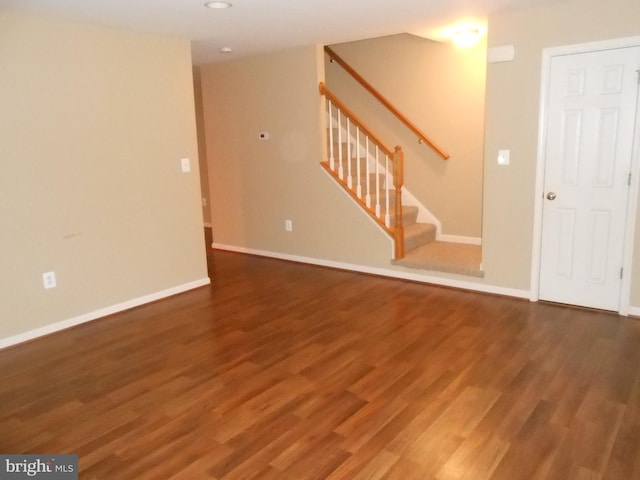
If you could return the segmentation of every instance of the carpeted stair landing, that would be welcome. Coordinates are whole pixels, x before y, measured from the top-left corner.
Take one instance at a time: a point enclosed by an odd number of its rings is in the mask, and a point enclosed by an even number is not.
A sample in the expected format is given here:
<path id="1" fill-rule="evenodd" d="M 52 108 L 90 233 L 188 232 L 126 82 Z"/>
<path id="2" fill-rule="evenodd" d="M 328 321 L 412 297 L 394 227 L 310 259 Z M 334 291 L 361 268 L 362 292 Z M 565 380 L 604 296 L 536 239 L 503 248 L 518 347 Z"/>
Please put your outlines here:
<path id="1" fill-rule="evenodd" d="M 405 257 L 400 260 L 392 260 L 391 264 L 411 268 L 444 272 L 479 277 L 484 277 L 481 267 L 481 246 L 436 241 L 436 228 L 434 224 L 417 222 L 418 208 L 414 206 L 408 206 L 402 205 L 403 214 Z"/>
<path id="2" fill-rule="evenodd" d="M 483 277 L 484 273 L 481 269 L 481 246 L 436 241 L 432 241 L 407 251 L 404 258 L 397 260 L 392 260 L 391 264 L 405 267 L 459 274 L 479 277 Z"/>

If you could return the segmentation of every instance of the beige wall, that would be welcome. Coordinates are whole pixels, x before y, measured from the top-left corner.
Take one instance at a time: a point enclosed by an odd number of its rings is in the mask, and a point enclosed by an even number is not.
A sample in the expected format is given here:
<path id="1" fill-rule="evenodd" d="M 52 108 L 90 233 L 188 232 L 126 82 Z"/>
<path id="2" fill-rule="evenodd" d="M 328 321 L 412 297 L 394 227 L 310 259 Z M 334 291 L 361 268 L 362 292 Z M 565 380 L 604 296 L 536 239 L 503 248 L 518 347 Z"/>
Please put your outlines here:
<path id="1" fill-rule="evenodd" d="M 542 49 L 549 47 L 603 40 L 628 36 L 640 35 L 640 3 L 636 0 L 613 0 L 605 3 L 600 0 L 574 0 L 546 7 L 496 15 L 490 18 L 488 47 L 511 44 L 515 46 L 515 58 L 512 62 L 492 64 L 487 68 L 487 109 L 485 146 L 483 256 L 487 278 L 496 284 L 523 289 L 530 288 L 531 256 L 534 214 L 534 188 L 535 184 Z M 511 167 L 499 167 L 495 160 L 499 148 L 511 149 Z M 640 305 L 640 275 L 634 274 L 631 305 Z M 636 241 L 635 266 L 640 265 L 640 242 Z"/>
<path id="2" fill-rule="evenodd" d="M 211 192 L 214 243 L 232 247 L 362 264 L 382 262 L 388 266 L 391 249 L 389 241 L 365 215 L 361 213 L 322 170 L 323 150 L 321 118 L 321 101 L 317 85 L 322 76 L 323 62 L 321 48 L 308 47 L 257 57 L 209 65 L 201 68 L 210 188 Z M 287 218 L 293 221 L 293 232 L 285 232 L 284 223 Z M 261 141 L 258 137 L 260 132 L 268 132 L 271 140 Z"/>
<path id="3" fill-rule="evenodd" d="M 418 144 L 415 136 L 336 63 L 326 63 L 326 79 L 328 87 L 374 130 L 388 145 L 401 145 L 405 153 L 405 187 L 428 208 L 442 223 L 442 232 L 446 234 L 473 237 L 481 237 L 482 209 L 482 187 L 486 50 L 484 40 L 470 48 L 459 48 L 454 45 L 435 42 L 407 34 L 403 34 L 331 46 L 337 53 L 438 145 L 452 156 L 445 162 L 425 145 Z"/>
<path id="4" fill-rule="evenodd" d="M 113 30 L 98 27 L 0 11 L 0 157 L 3 163 L 0 178 L 0 292 L 0 340 L 179 286 L 207 278 L 202 230 L 190 47 L 189 41 Z M 44 291 L 41 273 L 53 270 L 57 274 L 58 288 Z M 181 174 L 179 158 L 191 157 L 193 173 Z"/>
<path id="5" fill-rule="evenodd" d="M 317 164 L 323 160 L 321 106 L 316 84 L 323 78 L 324 57 L 320 48 L 309 47 L 267 56 L 227 62 L 202 68 L 202 83 L 214 236 L 214 242 L 234 248 L 300 256 L 324 261 L 349 263 L 367 269 L 382 269 L 408 275 L 418 272 L 389 265 L 391 248 L 387 239 L 329 180 Z M 466 282 L 491 291 L 526 295 L 530 287 L 536 150 L 542 49 L 551 46 L 639 34 L 640 3 L 618 0 L 603 6 L 599 1 L 588 0 L 493 16 L 490 20 L 488 46 L 514 44 L 517 56 L 513 62 L 488 65 L 487 70 L 483 202 L 483 279 L 427 272 L 430 277 Z M 498 168 L 495 159 L 499 148 L 511 148 L 512 164 L 505 168 Z M 631 305 L 640 306 L 640 276 L 634 276 Z M 259 131 L 270 131 L 272 140 L 264 143 L 258 140 Z M 294 221 L 294 232 L 283 231 L 286 218 Z M 640 263 L 637 252 L 634 259 L 636 268 Z"/>
<path id="6" fill-rule="evenodd" d="M 324 116 L 324 103 L 318 91 L 318 82 L 324 79 L 324 55 L 321 47 L 306 47 L 263 56 L 229 61 L 200 67 L 213 225 L 214 244 L 223 248 L 295 257 L 331 264 L 349 264 L 365 271 L 397 271 L 399 275 L 421 273 L 417 271 L 391 265 L 392 243 L 388 236 L 343 192 L 320 166 L 320 162 L 326 159 Z M 450 274 L 427 272 L 433 277 L 461 280 L 470 279 Z M 285 219 L 293 220 L 293 232 L 286 232 L 284 226 Z M 260 141 L 258 135 L 262 131 L 270 133 L 270 141 Z"/>

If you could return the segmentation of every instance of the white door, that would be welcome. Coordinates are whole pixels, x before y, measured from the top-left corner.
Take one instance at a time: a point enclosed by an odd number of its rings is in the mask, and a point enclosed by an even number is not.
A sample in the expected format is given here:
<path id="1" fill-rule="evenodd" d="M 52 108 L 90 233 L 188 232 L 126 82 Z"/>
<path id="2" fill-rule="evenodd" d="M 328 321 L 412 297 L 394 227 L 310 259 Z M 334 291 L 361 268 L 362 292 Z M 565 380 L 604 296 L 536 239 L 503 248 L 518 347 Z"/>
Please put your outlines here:
<path id="1" fill-rule="evenodd" d="M 640 66 L 640 47 L 632 47 L 552 57 L 548 88 L 544 185 L 539 292 L 539 299 L 616 311 L 619 307 L 624 243 L 638 83 L 638 70 Z"/>

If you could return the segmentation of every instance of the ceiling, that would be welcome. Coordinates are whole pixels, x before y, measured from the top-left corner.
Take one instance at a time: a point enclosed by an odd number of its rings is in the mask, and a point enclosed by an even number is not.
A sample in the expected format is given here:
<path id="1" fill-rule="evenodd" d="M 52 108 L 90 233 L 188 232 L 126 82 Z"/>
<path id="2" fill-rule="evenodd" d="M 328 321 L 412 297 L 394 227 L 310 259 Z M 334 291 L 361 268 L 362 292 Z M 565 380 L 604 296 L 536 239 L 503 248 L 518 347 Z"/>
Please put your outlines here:
<path id="1" fill-rule="evenodd" d="M 140 31 L 176 35 L 191 39 L 194 64 L 200 64 L 276 51 L 298 46 L 317 44 L 333 44 L 406 32 L 437 39 L 438 29 L 463 20 L 485 22 L 487 15 L 497 11 L 559 2 L 564 0 L 295 0 L 229 0 L 234 6 L 221 10 L 204 8 L 204 0 L 0 0 L 0 7 L 49 15 L 60 18 Z M 222 47 L 231 47 L 232 53 L 220 53 Z"/>

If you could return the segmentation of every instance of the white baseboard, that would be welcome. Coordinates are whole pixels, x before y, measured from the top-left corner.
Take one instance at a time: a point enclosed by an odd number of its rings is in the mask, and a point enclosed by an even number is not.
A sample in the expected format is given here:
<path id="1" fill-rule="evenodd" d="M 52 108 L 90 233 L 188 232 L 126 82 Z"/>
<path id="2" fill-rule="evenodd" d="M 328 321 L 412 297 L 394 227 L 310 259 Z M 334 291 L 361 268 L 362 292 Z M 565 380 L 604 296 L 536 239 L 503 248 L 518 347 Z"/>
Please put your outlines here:
<path id="1" fill-rule="evenodd" d="M 640 317 L 640 306 L 630 306 L 628 310 L 628 312 L 629 316 Z"/>
<path id="2" fill-rule="evenodd" d="M 0 349 L 14 345 L 46 335 L 97 319 L 155 301 L 207 285 L 211 282 L 209 278 L 204 278 L 147 295 L 81 315 L 69 319 L 54 323 L 10 337 L 0 339 Z"/>
<path id="3" fill-rule="evenodd" d="M 437 241 L 454 243 L 480 246 L 482 243 L 481 238 L 477 237 L 471 237 L 454 235 L 442 234 L 437 234 Z"/>
<path id="4" fill-rule="evenodd" d="M 461 289 L 527 299 L 530 297 L 530 292 L 526 290 L 513 289 L 497 286 L 441 277 L 420 273 L 405 272 L 389 269 L 371 267 L 308 257 L 304 257 L 274 252 L 251 249 L 216 243 L 214 241 L 211 248 L 266 257 L 333 268 L 394 278 Z"/>

